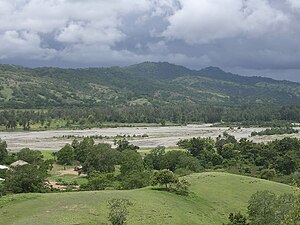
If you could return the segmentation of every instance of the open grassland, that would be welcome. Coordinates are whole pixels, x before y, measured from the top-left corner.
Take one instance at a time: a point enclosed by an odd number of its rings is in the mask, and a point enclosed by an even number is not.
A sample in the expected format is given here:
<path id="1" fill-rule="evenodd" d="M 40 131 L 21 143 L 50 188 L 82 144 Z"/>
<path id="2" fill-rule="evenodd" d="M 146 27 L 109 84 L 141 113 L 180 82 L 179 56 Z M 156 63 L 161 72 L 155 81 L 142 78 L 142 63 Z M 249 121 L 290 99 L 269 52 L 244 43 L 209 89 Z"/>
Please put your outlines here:
<path id="1" fill-rule="evenodd" d="M 120 191 L 112 190 L 85 192 L 59 193 L 43 194 L 23 194 L 4 197 L 0 199 L 0 212 L 1 224 L 20 225 L 51 225 L 55 224 L 64 225 L 96 225 L 108 223 L 107 216 L 108 214 L 107 201 L 112 198 L 125 198 L 130 200 L 134 204 L 129 209 L 128 225 L 147 225 L 151 224 L 172 225 L 192 224 L 207 225 L 219 225 L 227 221 L 228 214 L 231 212 L 236 212 L 240 210 L 246 211 L 247 202 L 252 194 L 259 190 L 271 190 L 277 193 L 291 192 L 291 188 L 287 185 L 249 177 L 224 173 L 212 172 L 205 172 L 207 173 L 195 174 L 186 177 L 192 183 L 191 190 L 191 194 L 187 197 L 152 189 L 151 187 L 135 190 Z"/>

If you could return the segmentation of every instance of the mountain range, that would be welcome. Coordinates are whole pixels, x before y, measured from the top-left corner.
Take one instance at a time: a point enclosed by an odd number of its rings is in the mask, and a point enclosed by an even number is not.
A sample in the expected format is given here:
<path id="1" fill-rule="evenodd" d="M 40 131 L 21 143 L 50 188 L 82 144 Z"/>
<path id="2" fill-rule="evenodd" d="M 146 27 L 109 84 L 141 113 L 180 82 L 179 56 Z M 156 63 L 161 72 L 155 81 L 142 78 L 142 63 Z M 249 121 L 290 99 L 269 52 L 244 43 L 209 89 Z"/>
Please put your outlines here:
<path id="1" fill-rule="evenodd" d="M 1 108 L 45 108 L 55 106 L 65 107 L 74 106 L 128 105 L 173 104 L 187 103 L 196 104 L 227 105 L 246 104 L 264 104 L 287 105 L 300 103 L 300 84 L 295 82 L 273 80 L 275 79 L 254 76 L 250 77 L 242 76 L 226 72 L 216 67 L 209 67 L 199 70 L 192 70 L 185 67 L 163 62 L 146 62 L 126 67 L 92 68 L 64 69 L 51 67 L 29 68 L 12 65 L 0 65 L 0 102 Z"/>

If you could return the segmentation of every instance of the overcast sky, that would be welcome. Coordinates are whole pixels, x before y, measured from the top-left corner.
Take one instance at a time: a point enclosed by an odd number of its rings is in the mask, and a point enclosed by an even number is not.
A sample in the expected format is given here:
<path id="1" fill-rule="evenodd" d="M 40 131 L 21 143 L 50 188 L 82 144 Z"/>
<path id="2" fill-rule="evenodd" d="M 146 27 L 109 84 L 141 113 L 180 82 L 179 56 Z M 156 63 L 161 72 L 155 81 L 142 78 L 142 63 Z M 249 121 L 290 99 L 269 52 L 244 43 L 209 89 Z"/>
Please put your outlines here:
<path id="1" fill-rule="evenodd" d="M 198 69 L 208 66 L 217 66 L 229 71 L 246 75 L 259 75 L 288 80 L 300 81 L 300 0 L 0 0 L 0 63 L 9 63 L 33 67 L 42 66 L 77 67 L 122 66 L 147 61 L 165 61 L 186 66 L 194 69 Z"/>

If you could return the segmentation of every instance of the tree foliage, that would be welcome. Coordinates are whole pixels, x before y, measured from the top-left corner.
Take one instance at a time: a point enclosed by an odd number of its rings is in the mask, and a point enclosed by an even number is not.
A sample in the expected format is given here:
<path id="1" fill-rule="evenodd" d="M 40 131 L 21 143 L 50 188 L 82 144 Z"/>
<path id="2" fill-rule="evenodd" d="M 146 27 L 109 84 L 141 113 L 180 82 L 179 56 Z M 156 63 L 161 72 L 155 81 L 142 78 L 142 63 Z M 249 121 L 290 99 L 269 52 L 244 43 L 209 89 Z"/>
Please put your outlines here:
<path id="1" fill-rule="evenodd" d="M 74 151 L 73 147 L 69 144 L 66 144 L 63 148 L 58 151 L 56 155 L 57 157 L 57 162 L 62 165 L 72 165 L 72 163 L 74 160 Z"/>
<path id="2" fill-rule="evenodd" d="M 225 225 L 249 225 L 249 223 L 247 221 L 247 217 L 243 215 L 239 212 L 236 214 L 230 213 L 228 218 L 230 222 L 226 224 L 222 224 Z"/>
<path id="3" fill-rule="evenodd" d="M 294 196 L 290 194 L 285 194 L 278 196 L 274 193 L 269 191 L 260 191 L 255 193 L 251 196 L 249 201 L 248 210 L 249 220 L 251 221 L 250 225 L 262 225 L 260 224 L 269 225 L 273 225 L 280 224 L 284 217 L 289 211 L 292 207 L 293 200 Z"/>
<path id="4" fill-rule="evenodd" d="M 20 161 L 21 160 L 25 161 L 31 164 L 37 164 L 41 163 L 43 159 L 43 155 L 42 155 L 41 151 L 35 150 L 31 150 L 28 148 L 23 148 L 17 153 L 17 157 Z"/>
<path id="5" fill-rule="evenodd" d="M 23 166 L 19 166 L 10 171 L 7 172 L 7 174 L 5 182 L 5 188 L 7 192 L 16 193 L 42 192 L 44 192 L 46 188 L 46 184 L 45 183 L 47 175 L 47 171 L 43 170 L 45 169 L 35 165 L 25 165 Z"/>
<path id="6" fill-rule="evenodd" d="M 296 188 L 295 191 L 295 196 L 293 200 L 291 209 L 286 213 L 285 212 L 284 218 L 281 222 L 281 225 L 299 225 L 300 223 L 300 192 L 299 188 Z"/>
<path id="7" fill-rule="evenodd" d="M 7 146 L 7 144 L 4 140 L 3 142 L 0 138 L 0 163 L 4 163 L 5 162 L 8 155 Z"/>
<path id="8" fill-rule="evenodd" d="M 178 182 L 178 178 L 172 171 L 165 169 L 164 170 L 158 171 L 155 172 L 152 181 L 153 185 L 157 185 L 158 184 L 162 186 L 165 186 L 166 189 L 169 189 L 171 185 L 172 184 Z"/>
<path id="9" fill-rule="evenodd" d="M 76 140 L 75 139 L 72 143 L 72 147 L 74 148 L 74 159 L 80 162 L 80 163 L 84 163 L 87 158 L 87 157 L 91 150 L 94 146 L 94 141 L 92 138 L 86 137 L 80 142 L 79 142 Z"/>
<path id="10" fill-rule="evenodd" d="M 83 164 L 83 169 L 84 171 L 89 173 L 93 171 L 96 171 L 104 173 L 110 173 L 115 171 L 115 165 L 117 165 L 119 161 L 119 156 L 120 152 L 116 150 L 111 148 L 112 147 L 108 144 L 102 144 L 100 143 L 90 148 L 85 160 Z"/>
<path id="11" fill-rule="evenodd" d="M 125 150 L 121 153 L 120 158 L 120 171 L 122 176 L 124 176 L 130 173 L 138 173 L 143 171 L 144 169 L 143 159 L 139 153 L 131 150 Z"/>
<path id="12" fill-rule="evenodd" d="M 115 145 L 117 145 L 116 150 L 120 151 L 121 152 L 125 150 L 135 150 L 139 149 L 139 147 L 129 143 L 129 141 L 125 139 L 120 139 L 122 140 L 115 140 Z"/>

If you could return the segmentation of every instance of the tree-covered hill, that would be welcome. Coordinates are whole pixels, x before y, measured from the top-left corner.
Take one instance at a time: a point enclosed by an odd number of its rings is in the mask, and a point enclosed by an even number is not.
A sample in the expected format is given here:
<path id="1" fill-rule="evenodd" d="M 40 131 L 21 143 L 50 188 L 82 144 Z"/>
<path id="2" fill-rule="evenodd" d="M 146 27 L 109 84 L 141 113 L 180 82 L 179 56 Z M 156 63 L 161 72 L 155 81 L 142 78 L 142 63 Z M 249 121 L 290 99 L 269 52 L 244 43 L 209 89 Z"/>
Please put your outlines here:
<path id="1" fill-rule="evenodd" d="M 220 68 L 210 67 L 198 71 L 167 63 L 158 63 L 146 62 L 126 67 L 71 69 L 51 68 L 47 67 L 31 69 L 12 65 L 0 65 L 0 107 L 5 108 L 47 108 L 53 106 L 90 106 L 113 105 L 157 105 L 189 103 L 199 105 L 208 103 L 215 106 L 228 105 L 234 105 L 242 103 L 273 104 L 300 104 L 300 84 L 286 81 L 277 81 L 269 78 L 255 77 L 246 77 L 224 72 Z"/>

